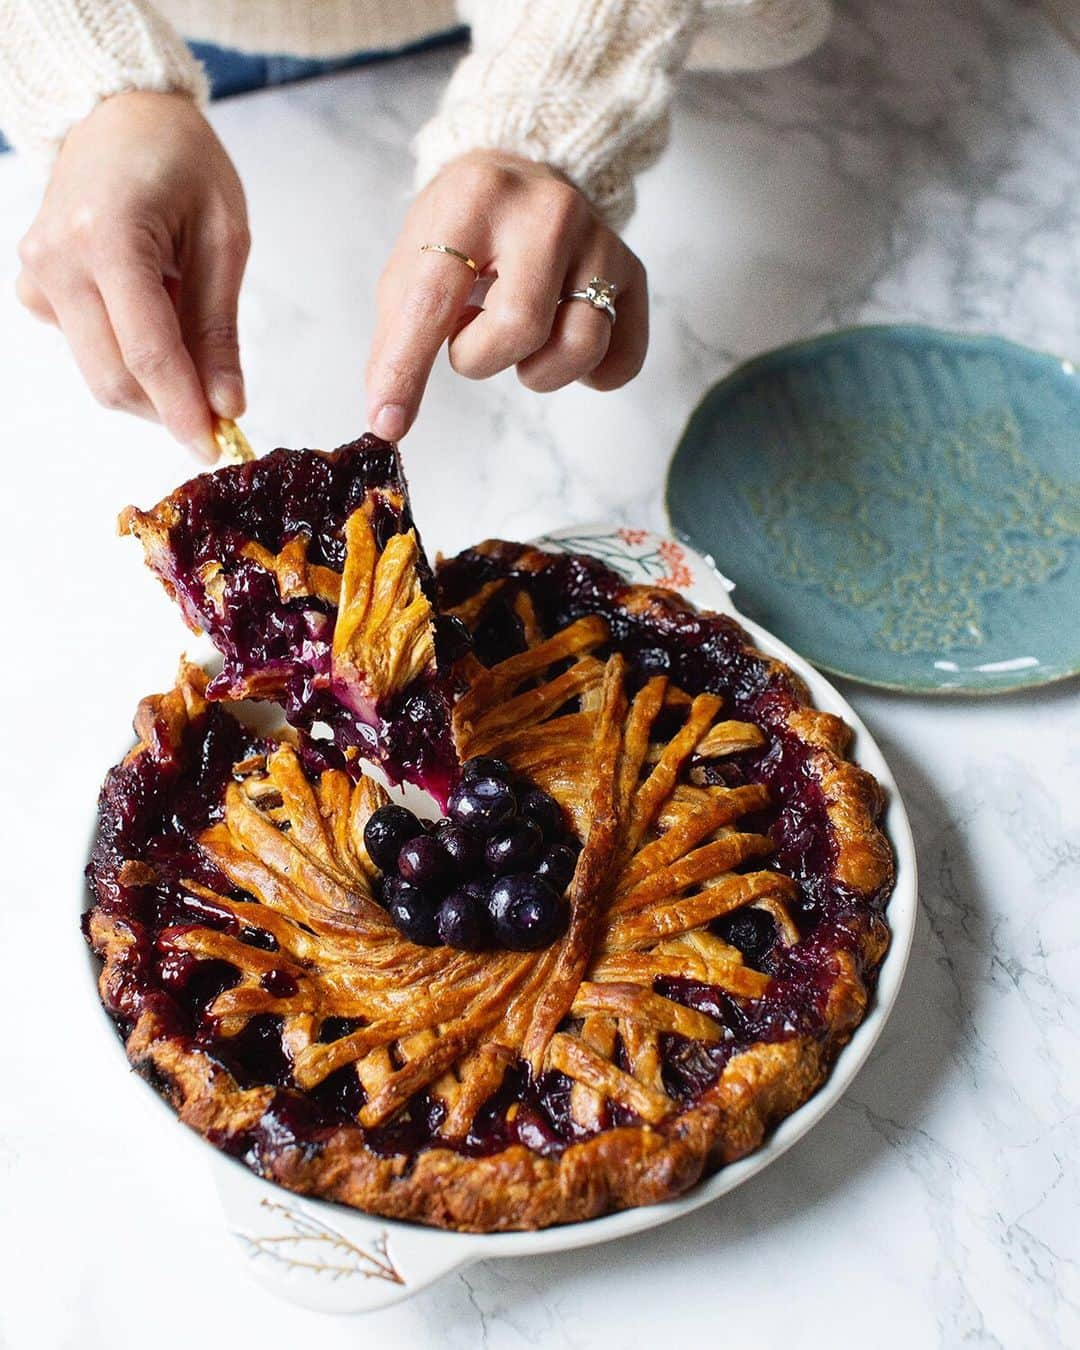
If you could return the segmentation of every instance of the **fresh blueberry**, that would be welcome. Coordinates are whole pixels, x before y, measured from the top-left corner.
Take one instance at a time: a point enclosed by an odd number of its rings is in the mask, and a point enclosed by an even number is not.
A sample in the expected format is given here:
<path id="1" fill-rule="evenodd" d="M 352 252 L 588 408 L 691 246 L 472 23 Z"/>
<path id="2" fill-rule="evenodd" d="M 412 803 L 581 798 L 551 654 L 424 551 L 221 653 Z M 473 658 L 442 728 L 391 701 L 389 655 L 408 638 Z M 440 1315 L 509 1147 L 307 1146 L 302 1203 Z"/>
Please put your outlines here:
<path id="1" fill-rule="evenodd" d="M 498 777 L 482 776 L 461 781 L 451 794 L 448 805 L 449 815 L 456 823 L 470 827 L 486 838 L 515 815 L 517 807 L 515 795 L 510 785 Z"/>
<path id="2" fill-rule="evenodd" d="M 466 877 L 472 874 L 482 865 L 484 852 L 482 842 L 473 830 L 448 819 L 438 821 L 432 832 L 432 836 L 443 848 L 451 861 L 455 873 L 460 877 Z"/>
<path id="3" fill-rule="evenodd" d="M 555 799 L 538 787 L 529 787 L 519 794 L 518 801 L 520 814 L 533 822 L 540 828 L 545 840 L 552 842 L 559 840 L 566 834 L 566 821 L 562 807 Z"/>
<path id="4" fill-rule="evenodd" d="M 496 876 L 503 876 L 511 873 L 528 871 L 536 863 L 543 845 L 543 837 L 539 827 L 533 821 L 518 817 L 511 820 L 497 830 L 488 838 L 485 849 L 485 859 L 490 872 Z"/>
<path id="5" fill-rule="evenodd" d="M 564 844 L 552 844 L 545 849 L 535 870 L 535 874 L 545 880 L 558 892 L 562 893 L 570 883 L 576 867 L 577 856 L 574 850 Z"/>
<path id="6" fill-rule="evenodd" d="M 446 848 L 432 835 L 420 834 L 402 844 L 397 860 L 397 869 L 401 878 L 421 888 L 433 890 L 448 879 L 452 870 L 452 863 Z"/>
<path id="7" fill-rule="evenodd" d="M 475 951 L 487 946 L 491 937 L 491 920 L 487 908 L 483 891 L 478 888 L 466 886 L 446 896 L 439 907 L 437 918 L 437 930 L 442 943 L 457 949 Z"/>
<path id="8" fill-rule="evenodd" d="M 498 880 L 491 889 L 490 908 L 495 924 L 495 936 L 500 945 L 511 950 L 526 951 L 535 950 L 548 946 L 566 930 L 569 917 L 569 906 L 544 879 L 535 876 L 515 875 Z"/>
<path id="9" fill-rule="evenodd" d="M 715 921 L 711 926 L 714 933 L 739 950 L 748 964 L 758 967 L 776 941 L 776 927 L 772 916 L 765 910 L 751 907 L 736 910 Z"/>
<path id="10" fill-rule="evenodd" d="M 403 935 L 419 945 L 436 946 L 440 943 L 437 926 L 437 908 L 430 898 L 417 887 L 400 878 L 388 878 L 383 889 L 384 903 L 395 925 Z"/>
<path id="11" fill-rule="evenodd" d="M 396 804 L 387 804 L 373 812 L 364 828 L 364 845 L 373 863 L 383 872 L 392 872 L 396 867 L 398 855 L 402 846 L 406 841 L 422 832 L 422 824 L 412 812 Z"/>
<path id="12" fill-rule="evenodd" d="M 462 780 L 467 781 L 479 778 L 495 778 L 509 783 L 512 773 L 509 765 L 503 760 L 489 756 L 476 756 L 465 761 L 462 766 Z"/>

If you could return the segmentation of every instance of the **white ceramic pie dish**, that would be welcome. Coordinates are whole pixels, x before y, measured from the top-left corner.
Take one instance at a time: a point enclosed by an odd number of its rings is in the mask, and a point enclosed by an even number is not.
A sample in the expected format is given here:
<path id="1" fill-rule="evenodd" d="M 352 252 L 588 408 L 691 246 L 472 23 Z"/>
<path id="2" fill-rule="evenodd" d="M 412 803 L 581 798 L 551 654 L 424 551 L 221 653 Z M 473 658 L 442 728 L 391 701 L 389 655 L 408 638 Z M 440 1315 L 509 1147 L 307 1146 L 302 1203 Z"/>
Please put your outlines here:
<path id="1" fill-rule="evenodd" d="M 739 614 L 730 599 L 731 586 L 705 559 L 687 546 L 643 530 L 600 524 L 557 531 L 536 541 L 540 546 L 592 553 L 633 581 L 672 586 L 703 608 L 726 612 L 739 619 L 761 650 L 786 662 L 804 679 L 818 707 L 841 716 L 856 732 L 851 756 L 882 783 L 889 799 L 882 823 L 896 855 L 896 884 L 886 913 L 892 936 L 868 1014 L 839 1056 L 826 1083 L 805 1105 L 785 1119 L 754 1154 L 727 1166 L 676 1200 L 538 1232 L 488 1235 L 457 1234 L 371 1216 L 328 1202 L 300 1197 L 256 1177 L 246 1167 L 208 1146 L 203 1151 L 214 1171 L 226 1223 L 251 1274 L 275 1294 L 318 1311 L 344 1313 L 370 1311 L 403 1300 L 442 1277 L 486 1258 L 526 1256 L 577 1248 L 620 1238 L 667 1222 L 711 1202 L 754 1176 L 796 1142 L 838 1101 L 870 1053 L 895 1002 L 909 955 L 917 911 L 916 858 L 907 814 L 889 767 L 858 716 L 827 680 L 788 647 Z M 127 1064 L 123 1046 L 103 1012 L 101 1029 L 113 1044 L 119 1063 Z M 95 1001 L 98 961 L 87 953 Z M 171 1108 L 147 1086 L 162 1110 L 175 1120 Z M 87 906 L 85 887 L 80 894 L 80 910 Z"/>

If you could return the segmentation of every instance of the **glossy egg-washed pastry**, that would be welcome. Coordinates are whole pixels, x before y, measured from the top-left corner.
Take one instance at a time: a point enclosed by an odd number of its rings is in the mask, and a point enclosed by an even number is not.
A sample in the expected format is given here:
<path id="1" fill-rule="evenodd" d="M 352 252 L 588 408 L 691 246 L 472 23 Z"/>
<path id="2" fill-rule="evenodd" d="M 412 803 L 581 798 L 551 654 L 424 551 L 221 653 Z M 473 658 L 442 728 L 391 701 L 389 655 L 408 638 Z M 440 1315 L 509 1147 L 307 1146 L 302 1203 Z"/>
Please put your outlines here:
<path id="1" fill-rule="evenodd" d="M 225 659 L 215 679 L 185 663 L 175 689 L 140 704 L 135 746 L 102 788 L 86 933 L 103 962 L 99 989 L 134 1065 L 209 1142 L 286 1187 L 389 1216 L 469 1231 L 537 1228 L 667 1199 L 759 1145 L 766 1130 L 812 1095 L 863 1015 L 889 937 L 884 914 L 894 875 L 891 851 L 877 824 L 883 802 L 876 780 L 845 758 L 850 732 L 837 717 L 810 708 L 805 688 L 790 669 L 754 650 L 738 624 L 663 590 L 629 584 L 596 560 L 492 540 L 429 569 L 417 538 L 395 449 L 370 437 L 334 452 L 286 451 L 194 479 L 152 510 L 123 516 L 192 626 L 207 630 Z M 448 816 L 426 830 L 365 773 L 365 760 L 430 790 Z M 293 728 L 277 739 L 252 733 L 228 706 L 242 696 L 278 700 Z"/>

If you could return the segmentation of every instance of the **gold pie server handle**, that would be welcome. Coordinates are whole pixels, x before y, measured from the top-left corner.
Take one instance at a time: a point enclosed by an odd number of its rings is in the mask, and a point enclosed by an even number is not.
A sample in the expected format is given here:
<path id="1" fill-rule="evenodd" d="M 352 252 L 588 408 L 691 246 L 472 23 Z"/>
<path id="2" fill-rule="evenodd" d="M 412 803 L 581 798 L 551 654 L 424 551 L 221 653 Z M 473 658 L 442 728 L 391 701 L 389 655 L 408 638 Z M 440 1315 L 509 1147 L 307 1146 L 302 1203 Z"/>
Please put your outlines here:
<path id="1" fill-rule="evenodd" d="M 215 421 L 213 435 L 220 452 L 218 467 L 248 462 L 256 458 L 255 453 L 243 432 L 234 420 L 220 418 Z"/>

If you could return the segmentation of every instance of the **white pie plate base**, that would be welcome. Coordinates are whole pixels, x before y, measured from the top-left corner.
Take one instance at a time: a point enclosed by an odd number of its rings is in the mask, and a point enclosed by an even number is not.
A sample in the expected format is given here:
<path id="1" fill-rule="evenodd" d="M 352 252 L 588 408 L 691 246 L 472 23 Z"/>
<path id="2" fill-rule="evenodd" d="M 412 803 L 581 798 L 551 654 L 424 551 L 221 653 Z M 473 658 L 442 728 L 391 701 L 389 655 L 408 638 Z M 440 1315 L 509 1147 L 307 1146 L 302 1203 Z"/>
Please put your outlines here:
<path id="1" fill-rule="evenodd" d="M 203 1151 L 214 1173 L 228 1229 L 249 1272 L 272 1292 L 295 1303 L 321 1312 L 356 1313 L 374 1310 L 407 1299 L 440 1278 L 487 1258 L 523 1257 L 599 1244 L 659 1226 L 705 1205 L 741 1185 L 783 1154 L 835 1105 L 869 1055 L 895 1003 L 910 950 L 917 910 L 916 858 L 908 818 L 892 773 L 862 722 L 833 686 L 803 659 L 763 629 L 739 615 L 730 598 L 731 585 L 706 558 L 686 546 L 648 531 L 595 523 L 558 531 L 535 541 L 545 547 L 592 553 L 633 581 L 672 586 L 701 607 L 725 612 L 739 619 L 760 650 L 787 663 L 805 680 L 817 707 L 838 714 L 855 730 L 852 757 L 883 784 L 889 797 L 883 824 L 896 856 L 896 884 L 886 912 L 892 936 L 869 1011 L 836 1062 L 826 1083 L 806 1104 L 786 1118 L 753 1154 L 720 1170 L 676 1200 L 540 1231 L 490 1235 L 457 1234 L 367 1215 L 333 1203 L 301 1197 L 256 1177 L 242 1164 L 207 1146 Z M 101 1028 L 126 1066 L 123 1047 L 104 1015 Z M 98 962 L 91 956 L 88 963 L 95 1000 Z M 173 1109 L 147 1087 L 170 1117 Z M 80 909 L 88 903 L 85 888 L 80 893 Z"/>

